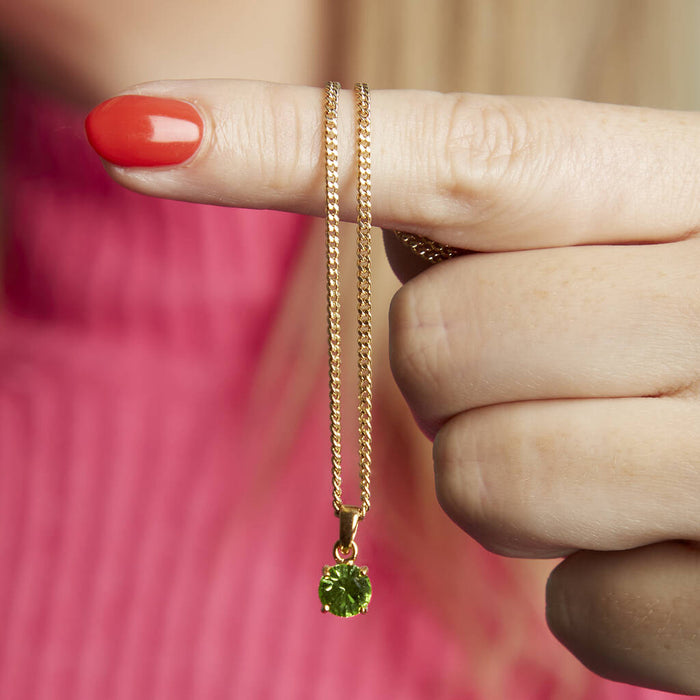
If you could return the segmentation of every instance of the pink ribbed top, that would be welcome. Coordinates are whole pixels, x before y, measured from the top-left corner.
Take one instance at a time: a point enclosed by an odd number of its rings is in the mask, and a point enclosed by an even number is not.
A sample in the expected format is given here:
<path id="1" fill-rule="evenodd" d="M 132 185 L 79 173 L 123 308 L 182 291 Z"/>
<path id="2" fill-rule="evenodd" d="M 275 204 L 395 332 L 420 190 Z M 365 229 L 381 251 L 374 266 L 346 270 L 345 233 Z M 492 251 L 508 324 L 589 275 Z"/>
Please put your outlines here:
<path id="1" fill-rule="evenodd" d="M 278 390 L 261 399 L 270 405 L 269 416 L 250 410 L 257 369 L 308 224 L 300 217 L 153 200 L 122 189 L 109 180 L 83 138 L 82 116 L 16 83 L 11 86 L 7 109 L 5 309 L 0 330 L 0 700 L 310 700 L 333 697 L 415 700 L 453 700 L 479 697 L 465 687 L 461 648 L 405 583 L 406 577 L 368 523 L 362 534 L 363 563 L 369 563 L 375 590 L 370 614 L 350 621 L 320 615 L 316 591 L 321 564 L 328 563 L 337 525 L 329 505 L 326 379 L 319 372 L 300 429 L 274 411 Z M 518 670 L 507 700 L 555 698 L 546 672 Z M 616 700 L 656 697 L 654 693 L 608 684 L 591 677 L 579 697 Z M 255 473 L 261 442 L 288 444 L 283 464 L 270 476 Z M 323 319 L 319 318 L 319 342 L 323 342 Z"/>

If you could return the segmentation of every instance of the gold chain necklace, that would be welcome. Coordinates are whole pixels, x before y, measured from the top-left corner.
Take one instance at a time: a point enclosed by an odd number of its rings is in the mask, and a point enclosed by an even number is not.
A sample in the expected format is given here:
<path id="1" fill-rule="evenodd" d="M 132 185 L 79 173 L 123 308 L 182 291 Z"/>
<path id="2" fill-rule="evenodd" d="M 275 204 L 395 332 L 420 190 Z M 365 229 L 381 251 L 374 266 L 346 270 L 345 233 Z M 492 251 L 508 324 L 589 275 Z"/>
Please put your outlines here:
<path id="1" fill-rule="evenodd" d="M 332 493 L 333 509 L 340 522 L 339 537 L 332 550 L 336 565 L 324 566 L 318 592 L 323 611 L 346 618 L 367 612 L 372 592 L 367 567 L 354 566 L 359 551 L 355 539 L 359 522 L 365 517 L 370 507 L 371 450 L 372 446 L 371 287 L 371 161 L 369 88 L 364 82 L 355 84 L 357 112 L 357 360 L 359 395 L 359 431 L 358 454 L 361 506 L 350 506 L 342 501 L 341 429 L 340 237 L 338 142 L 338 104 L 340 85 L 336 82 L 328 82 L 325 91 L 325 158 L 327 297 Z M 439 262 L 464 252 L 414 234 L 395 231 L 396 236 L 415 253 L 431 264 Z"/>
<path id="2" fill-rule="evenodd" d="M 333 508 L 340 521 L 340 534 L 333 551 L 335 565 L 324 567 L 318 590 L 323 612 L 330 612 L 341 617 L 350 617 L 367 611 L 372 591 L 367 568 L 354 565 L 358 550 L 355 538 L 359 521 L 364 518 L 370 507 L 372 379 L 371 356 L 371 165 L 369 88 L 363 82 L 355 85 L 357 108 L 357 150 L 358 156 L 357 179 L 357 357 L 359 393 L 359 435 L 358 454 L 361 500 L 361 506 L 345 505 L 342 498 L 341 429 L 341 364 L 339 254 L 340 238 L 338 144 L 338 101 L 340 86 L 337 82 L 328 82 L 325 92 L 326 241 L 327 279 L 327 318 L 328 324 L 332 491 Z"/>

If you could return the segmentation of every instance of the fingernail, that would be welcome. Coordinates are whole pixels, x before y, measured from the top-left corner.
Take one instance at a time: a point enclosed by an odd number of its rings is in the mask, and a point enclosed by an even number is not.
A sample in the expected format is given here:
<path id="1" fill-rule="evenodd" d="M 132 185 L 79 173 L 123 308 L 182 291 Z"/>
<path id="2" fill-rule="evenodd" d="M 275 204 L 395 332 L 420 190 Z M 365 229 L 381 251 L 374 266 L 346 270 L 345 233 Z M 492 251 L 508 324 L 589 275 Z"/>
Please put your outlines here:
<path id="1" fill-rule="evenodd" d="M 85 127 L 88 140 L 97 153 L 106 160 L 117 165 L 131 167 L 149 167 L 181 164 L 195 154 L 202 140 L 203 122 L 199 113 L 190 102 L 175 99 L 136 95 L 125 95 L 109 99 L 94 108 L 86 118 Z"/>

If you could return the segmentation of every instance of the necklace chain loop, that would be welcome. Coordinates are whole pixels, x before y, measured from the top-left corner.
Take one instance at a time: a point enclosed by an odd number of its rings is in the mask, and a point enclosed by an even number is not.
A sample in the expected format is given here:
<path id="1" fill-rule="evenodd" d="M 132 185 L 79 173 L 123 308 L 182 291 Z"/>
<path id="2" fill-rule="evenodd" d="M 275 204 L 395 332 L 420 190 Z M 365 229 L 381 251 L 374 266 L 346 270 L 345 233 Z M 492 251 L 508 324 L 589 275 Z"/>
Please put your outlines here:
<path id="1" fill-rule="evenodd" d="M 371 360 L 371 166 L 369 89 L 365 83 L 354 85 L 357 104 L 357 149 L 358 155 L 357 184 L 357 322 L 359 439 L 358 452 L 361 504 L 359 508 L 359 520 L 365 516 L 370 507 L 372 375 Z M 340 515 L 344 507 L 342 496 L 341 433 L 341 354 L 340 331 L 340 237 L 338 145 L 338 102 L 340 86 L 336 81 L 326 84 L 325 109 L 326 230 L 327 290 L 327 309 L 329 352 L 329 382 L 333 507 L 336 515 Z"/>

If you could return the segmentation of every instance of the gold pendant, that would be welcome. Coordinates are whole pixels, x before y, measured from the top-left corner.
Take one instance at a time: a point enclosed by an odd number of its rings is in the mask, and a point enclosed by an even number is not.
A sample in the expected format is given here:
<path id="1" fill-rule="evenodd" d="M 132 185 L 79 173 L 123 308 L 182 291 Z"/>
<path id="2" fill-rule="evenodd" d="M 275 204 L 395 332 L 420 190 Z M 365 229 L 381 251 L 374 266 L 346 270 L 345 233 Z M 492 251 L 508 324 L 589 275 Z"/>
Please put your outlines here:
<path id="1" fill-rule="evenodd" d="M 335 566 L 324 566 L 319 586 L 319 596 L 322 606 L 322 612 L 329 612 L 339 617 L 351 617 L 367 612 L 372 593 L 372 589 L 367 567 L 359 567 L 354 564 L 359 548 L 354 540 L 360 516 L 361 508 L 342 505 L 339 512 L 340 522 L 340 537 L 334 548 Z"/>

